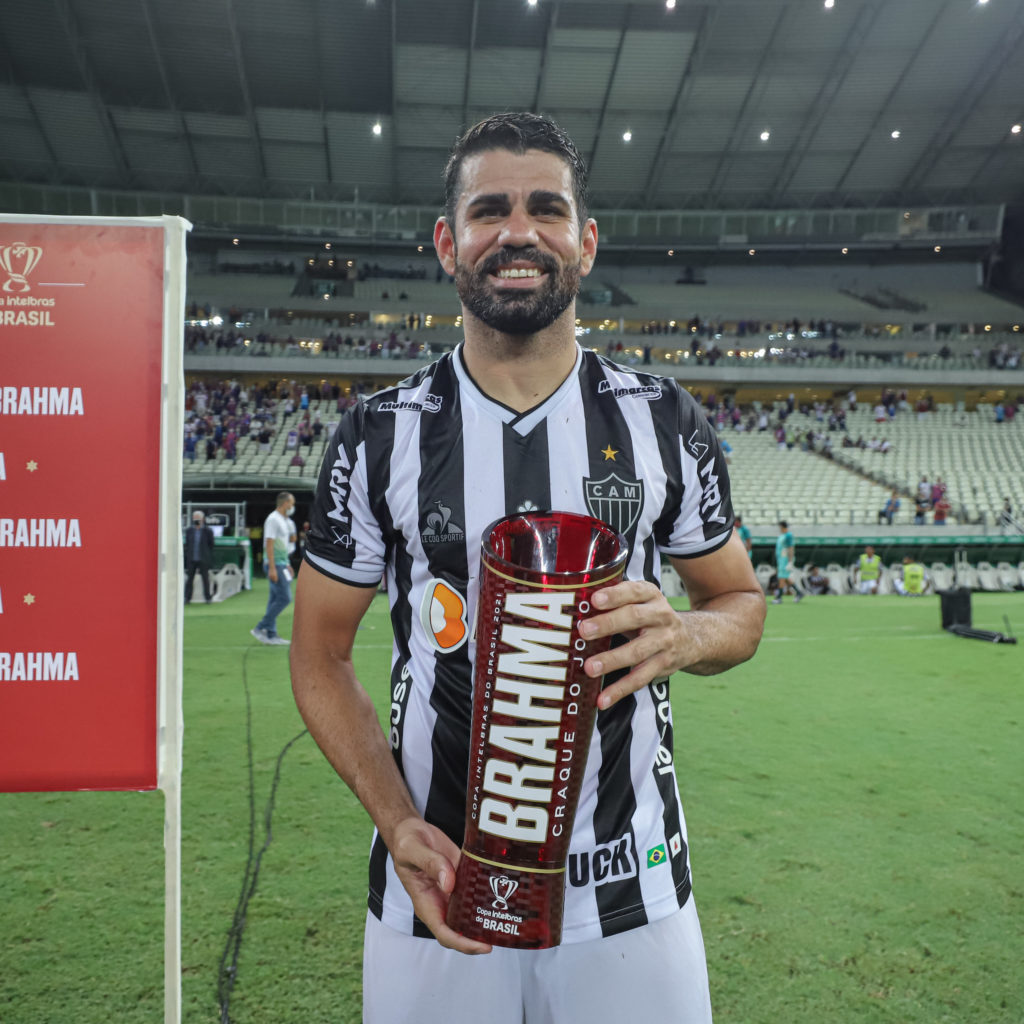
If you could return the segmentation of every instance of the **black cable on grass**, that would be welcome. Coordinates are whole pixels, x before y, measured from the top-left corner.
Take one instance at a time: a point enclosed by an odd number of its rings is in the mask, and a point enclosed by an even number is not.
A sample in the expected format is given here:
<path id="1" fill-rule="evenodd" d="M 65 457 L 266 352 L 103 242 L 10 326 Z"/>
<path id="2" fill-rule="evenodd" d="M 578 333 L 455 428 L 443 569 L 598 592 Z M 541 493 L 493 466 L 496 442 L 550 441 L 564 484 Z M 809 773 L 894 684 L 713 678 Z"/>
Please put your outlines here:
<path id="1" fill-rule="evenodd" d="M 246 704 L 246 737 L 248 768 L 249 827 L 248 834 L 248 852 L 241 890 L 219 965 L 217 992 L 221 1024 L 231 1024 L 229 1009 L 231 997 L 238 974 L 238 966 L 249 903 L 256 890 L 261 861 L 272 840 L 272 818 L 283 760 L 289 749 L 309 731 L 304 729 L 285 744 L 278 755 L 269 796 L 264 811 L 264 841 L 259 851 L 255 852 L 256 820 L 251 696 L 247 676 L 247 659 L 254 646 L 245 649 L 242 660 L 242 675 Z"/>

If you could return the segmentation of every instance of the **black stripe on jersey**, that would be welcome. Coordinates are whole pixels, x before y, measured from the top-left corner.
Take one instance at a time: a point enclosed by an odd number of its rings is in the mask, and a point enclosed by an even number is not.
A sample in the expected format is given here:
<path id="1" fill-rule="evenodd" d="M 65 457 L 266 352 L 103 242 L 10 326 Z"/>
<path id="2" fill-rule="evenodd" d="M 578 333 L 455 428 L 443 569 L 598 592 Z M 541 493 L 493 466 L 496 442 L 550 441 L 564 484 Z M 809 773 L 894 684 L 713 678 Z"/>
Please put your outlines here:
<path id="1" fill-rule="evenodd" d="M 659 451 L 659 457 L 666 475 L 666 490 L 663 508 L 654 526 L 653 535 L 659 545 L 667 545 L 672 531 L 674 522 L 683 501 L 684 490 L 680 448 L 679 425 L 681 418 L 678 405 L 682 400 L 681 389 L 673 383 L 671 393 L 676 401 L 670 403 L 666 401 L 660 415 L 655 414 L 653 418 L 655 436 Z"/>
<path id="2" fill-rule="evenodd" d="M 469 577 L 464 532 L 466 528 L 464 450 L 461 422 L 462 414 L 458 382 L 449 358 L 437 366 L 431 392 L 439 397 L 442 405 L 437 413 L 420 416 L 419 530 L 430 573 L 465 595 Z M 437 715 L 431 740 L 432 770 L 424 818 L 443 831 L 458 845 L 463 839 L 472 711 L 472 667 L 463 650 L 451 656 L 437 651 L 434 657 L 434 681 L 429 702 Z M 452 419 L 460 426 L 452 430 Z"/>
<path id="3" fill-rule="evenodd" d="M 356 469 L 358 443 L 363 430 L 364 405 L 360 403 L 344 414 L 326 450 L 318 480 L 306 546 L 313 553 L 350 569 L 355 557 L 355 547 L 351 539 L 352 519 L 349 504 L 351 489 L 351 478 Z M 344 461 L 339 456 L 339 448 L 343 448 L 349 469 L 345 468 Z M 322 569 L 309 561 L 311 567 L 323 573 Z"/>
<path id="4" fill-rule="evenodd" d="M 674 756 L 674 734 L 670 716 L 670 686 L 667 677 L 651 682 L 649 689 L 653 704 L 654 725 L 660 737 L 660 752 L 652 768 L 654 779 L 664 807 L 663 815 L 664 831 L 678 903 L 682 908 L 690 894 L 690 877 L 687 862 L 687 845 L 683 833 L 677 798 Z M 678 835 L 682 846 L 678 853 L 672 853 L 669 840 Z"/>
<path id="5" fill-rule="evenodd" d="M 545 419 L 524 438 L 509 424 L 503 424 L 503 454 L 505 509 L 508 515 L 529 509 L 549 510 L 551 506 L 550 481 L 550 461 L 548 443 L 547 423 Z"/>
<path id="6" fill-rule="evenodd" d="M 705 554 L 720 547 L 731 537 L 734 523 L 728 470 L 716 431 L 701 407 L 688 393 L 680 389 L 680 413 L 679 432 L 688 451 L 698 463 L 698 485 L 701 489 L 701 515 L 704 539 L 709 540 L 722 536 L 721 544 L 708 548 Z"/>
<path id="7" fill-rule="evenodd" d="M 628 834 L 633 851 L 640 864 L 646 864 L 645 851 L 637 850 L 631 822 L 637 808 L 630 770 L 630 755 L 632 743 L 632 718 L 638 701 L 631 694 L 598 715 L 596 727 L 599 733 L 602 757 L 598 775 L 597 800 L 593 820 L 596 846 L 611 843 Z M 605 883 L 594 890 L 603 934 L 609 936 L 648 923 L 638 874 Z M 610 685 L 627 673 L 625 669 L 605 675 L 604 685 Z M 613 647 L 626 642 L 624 637 L 618 636 L 613 639 Z"/>

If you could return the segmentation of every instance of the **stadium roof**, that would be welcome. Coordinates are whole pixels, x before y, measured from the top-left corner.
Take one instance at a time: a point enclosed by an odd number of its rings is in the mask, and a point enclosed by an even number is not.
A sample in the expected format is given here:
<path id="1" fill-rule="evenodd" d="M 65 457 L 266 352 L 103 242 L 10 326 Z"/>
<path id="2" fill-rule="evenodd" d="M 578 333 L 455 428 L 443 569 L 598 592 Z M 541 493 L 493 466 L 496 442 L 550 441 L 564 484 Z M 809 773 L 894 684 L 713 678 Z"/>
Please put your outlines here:
<path id="1" fill-rule="evenodd" d="M 0 7 L 0 179 L 121 189 L 348 200 L 398 204 L 438 204 L 445 151 L 463 127 L 499 109 L 532 109 L 550 114 L 570 132 L 591 164 L 595 208 L 728 208 L 1013 202 L 1024 200 L 1024 133 L 1011 130 L 1024 120 L 1024 0 L 683 0 L 587 0 L 248 0 L 6 0 Z"/>

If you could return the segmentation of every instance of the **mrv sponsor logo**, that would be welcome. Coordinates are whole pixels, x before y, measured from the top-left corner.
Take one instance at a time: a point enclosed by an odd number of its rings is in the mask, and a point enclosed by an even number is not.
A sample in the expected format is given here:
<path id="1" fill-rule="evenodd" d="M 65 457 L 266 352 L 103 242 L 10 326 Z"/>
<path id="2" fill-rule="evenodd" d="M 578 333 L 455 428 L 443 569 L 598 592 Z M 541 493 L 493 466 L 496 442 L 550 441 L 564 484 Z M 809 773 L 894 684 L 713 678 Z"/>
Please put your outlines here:
<path id="1" fill-rule="evenodd" d="M 601 845 L 590 851 L 569 855 L 567 866 L 569 885 L 576 887 L 584 887 L 592 883 L 597 886 L 638 876 L 638 862 L 632 836 L 627 834 L 617 840 Z"/>
<path id="2" fill-rule="evenodd" d="M 702 482 L 702 492 L 700 504 L 701 515 L 708 522 L 726 523 L 725 517 L 721 515 L 722 497 L 718 482 L 720 477 L 715 472 L 715 459 L 713 455 L 707 457 L 710 450 L 708 445 L 698 440 L 698 433 L 696 429 L 687 442 L 687 446 L 698 462 L 698 474 Z"/>

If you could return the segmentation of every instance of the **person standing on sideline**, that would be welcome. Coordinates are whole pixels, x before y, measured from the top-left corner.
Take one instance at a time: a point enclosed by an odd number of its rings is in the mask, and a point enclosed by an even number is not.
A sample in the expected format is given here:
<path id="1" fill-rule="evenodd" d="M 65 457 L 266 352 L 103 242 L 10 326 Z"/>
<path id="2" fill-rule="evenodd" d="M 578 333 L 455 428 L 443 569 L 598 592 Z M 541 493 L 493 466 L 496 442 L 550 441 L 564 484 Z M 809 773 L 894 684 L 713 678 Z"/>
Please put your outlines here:
<path id="1" fill-rule="evenodd" d="M 777 574 L 777 583 L 772 604 L 781 604 L 783 594 L 788 591 L 793 593 L 794 603 L 798 603 L 803 597 L 803 593 L 792 578 L 792 572 L 795 565 L 795 539 L 786 521 L 779 521 L 779 536 L 776 541 L 775 548 L 775 555 Z"/>
<path id="2" fill-rule="evenodd" d="M 262 643 L 270 645 L 286 645 L 290 642 L 277 634 L 276 619 L 291 601 L 291 581 L 293 572 L 289 564 L 289 556 L 296 542 L 295 526 L 290 517 L 294 514 L 295 498 L 290 492 L 280 492 L 276 498 L 276 508 L 265 520 L 263 531 L 263 553 L 265 570 L 270 584 L 270 591 L 265 614 L 255 628 L 249 632 Z"/>
<path id="3" fill-rule="evenodd" d="M 881 572 L 881 558 L 876 554 L 872 545 L 867 545 L 864 552 L 860 555 L 857 563 L 854 568 L 854 576 L 860 594 L 878 594 Z"/>
<path id="4" fill-rule="evenodd" d="M 753 656 L 761 636 L 766 606 L 751 563 L 734 531 L 727 468 L 714 430 L 690 395 L 673 379 L 630 369 L 578 345 L 575 338 L 576 297 L 597 256 L 598 226 L 586 213 L 586 167 L 571 139 L 549 119 L 531 113 L 505 113 L 475 125 L 455 144 L 445 172 L 445 212 L 434 228 L 435 249 L 462 302 L 465 338 L 452 352 L 347 411 L 326 450 L 298 585 L 291 657 L 292 685 L 299 710 L 326 757 L 364 805 L 376 825 L 370 856 L 362 983 L 364 1024 L 572 1024 L 616 1024 L 633 1018 L 711 1024 L 703 942 L 691 889 L 687 839 L 675 776 L 668 677 L 676 671 L 715 675 Z M 626 580 L 594 595 L 596 614 L 580 627 L 587 638 L 618 637 L 609 653 L 586 660 L 583 670 L 604 682 L 571 843 L 580 872 L 567 877 L 562 945 L 537 951 L 496 947 L 459 935 L 444 922 L 464 835 L 481 539 L 493 520 L 529 509 L 552 509 L 601 517 L 627 538 Z M 385 577 L 394 635 L 388 735 L 351 662 L 356 630 Z M 685 585 L 691 611 L 675 612 L 659 588 L 661 554 L 668 556 Z M 623 500 L 598 502 L 613 473 Z M 658 399 L 637 402 L 637 386 Z"/>
<path id="5" fill-rule="evenodd" d="M 752 536 L 750 528 L 743 524 L 742 516 L 738 515 L 735 518 L 735 524 L 737 532 L 749 558 L 752 560 Z"/>
<path id="6" fill-rule="evenodd" d="M 185 530 L 184 551 L 186 576 L 184 599 L 186 606 L 192 600 L 194 576 L 198 570 L 201 577 L 205 602 L 211 604 L 212 598 L 209 571 L 213 563 L 213 554 L 215 537 L 212 528 L 205 525 L 205 514 L 197 509 L 192 516 L 192 525 Z"/>

